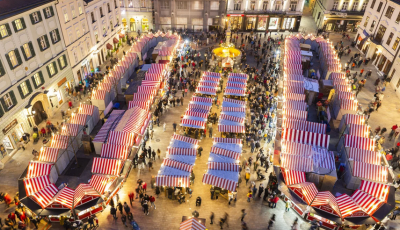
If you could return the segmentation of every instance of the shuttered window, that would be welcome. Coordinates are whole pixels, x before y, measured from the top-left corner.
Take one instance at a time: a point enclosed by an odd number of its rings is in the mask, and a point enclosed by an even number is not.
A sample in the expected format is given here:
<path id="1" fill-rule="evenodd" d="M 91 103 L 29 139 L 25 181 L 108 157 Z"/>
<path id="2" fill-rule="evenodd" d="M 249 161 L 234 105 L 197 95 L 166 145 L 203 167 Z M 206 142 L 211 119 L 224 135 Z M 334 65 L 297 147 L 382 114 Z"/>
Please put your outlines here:
<path id="1" fill-rule="evenodd" d="M 33 47 L 32 42 L 27 42 L 29 43 L 25 43 L 22 47 L 21 45 L 21 51 L 23 54 L 24 58 L 26 61 L 30 59 L 35 56 L 35 52 Z"/>
<path id="2" fill-rule="evenodd" d="M 44 35 L 42 36 L 37 39 L 38 43 L 39 46 L 41 51 L 43 51 L 49 48 L 50 47 L 48 39 L 48 36 L 46 35 Z"/>
<path id="3" fill-rule="evenodd" d="M 44 83 L 44 78 L 42 72 L 43 71 L 40 71 L 36 73 L 31 77 L 32 79 L 33 85 L 35 89 L 36 89 L 43 85 Z"/>
<path id="4" fill-rule="evenodd" d="M 10 67 L 12 70 L 16 68 L 17 67 L 22 64 L 22 60 L 19 53 L 18 49 L 16 49 L 11 51 L 5 55 L 8 63 Z"/>
<path id="5" fill-rule="evenodd" d="M 60 35 L 58 29 L 56 29 L 50 32 L 50 36 L 52 41 L 52 44 L 55 44 L 60 41 Z"/>
<path id="6" fill-rule="evenodd" d="M 14 93 L 12 90 L 6 94 L 2 97 L 1 96 L 0 101 L 5 112 L 9 111 L 13 107 L 18 104 Z"/>
<path id="7" fill-rule="evenodd" d="M 47 7 L 44 9 L 43 10 L 44 15 L 47 20 L 49 18 L 55 15 L 54 14 L 53 8 L 54 7 L 51 6 Z"/>
<path id="8" fill-rule="evenodd" d="M 3 65 L 1 61 L 0 62 L 0 77 L 5 75 L 5 73 L 6 73 Z"/>
<path id="9" fill-rule="evenodd" d="M 31 14 L 30 15 L 31 22 L 33 25 L 38 23 L 42 21 L 42 19 L 40 11 L 36 11 L 38 12 L 34 12 Z"/>
<path id="10" fill-rule="evenodd" d="M 46 67 L 50 78 L 54 77 L 58 72 L 57 66 L 55 61 L 51 63 Z"/>
<path id="11" fill-rule="evenodd" d="M 9 24 L 3 24 L 5 25 L 0 25 L 0 39 L 2 39 L 11 35 L 12 34 Z"/>
<path id="12" fill-rule="evenodd" d="M 14 20 L 12 23 L 13 27 L 15 32 L 18 32 L 26 28 L 26 26 L 25 22 L 23 18 L 21 18 Z"/>

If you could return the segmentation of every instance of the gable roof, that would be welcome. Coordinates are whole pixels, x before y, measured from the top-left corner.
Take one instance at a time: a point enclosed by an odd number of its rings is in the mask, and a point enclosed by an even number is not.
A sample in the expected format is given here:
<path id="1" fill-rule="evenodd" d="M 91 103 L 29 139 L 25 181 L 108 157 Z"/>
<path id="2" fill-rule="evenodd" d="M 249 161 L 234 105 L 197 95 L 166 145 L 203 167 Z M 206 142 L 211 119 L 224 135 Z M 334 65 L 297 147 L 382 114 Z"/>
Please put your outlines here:
<path id="1" fill-rule="evenodd" d="M 13 16 L 17 15 L 34 8 L 53 1 L 55 0 L 3 0 L 1 1 L 0 2 L 0 20 L 3 20 Z"/>

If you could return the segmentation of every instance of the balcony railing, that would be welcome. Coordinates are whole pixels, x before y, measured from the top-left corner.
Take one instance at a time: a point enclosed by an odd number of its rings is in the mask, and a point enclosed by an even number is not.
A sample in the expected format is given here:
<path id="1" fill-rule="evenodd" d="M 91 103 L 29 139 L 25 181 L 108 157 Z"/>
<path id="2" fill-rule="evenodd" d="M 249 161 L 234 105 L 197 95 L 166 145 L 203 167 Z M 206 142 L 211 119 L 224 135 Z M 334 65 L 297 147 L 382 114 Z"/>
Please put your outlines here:
<path id="1" fill-rule="evenodd" d="M 356 11 L 348 10 L 350 11 L 346 10 L 331 10 L 330 12 L 332 13 L 330 14 L 335 13 L 343 13 L 349 15 L 358 15 L 363 16 L 365 12 L 366 11 Z"/>
<path id="2" fill-rule="evenodd" d="M 278 10 L 228 10 L 228 14 L 279 14 L 296 15 L 300 15 L 303 13 L 300 11 L 296 11 Z"/>
<path id="3" fill-rule="evenodd" d="M 125 10 L 129 12 L 151 12 L 154 10 L 150 7 L 126 7 Z"/>

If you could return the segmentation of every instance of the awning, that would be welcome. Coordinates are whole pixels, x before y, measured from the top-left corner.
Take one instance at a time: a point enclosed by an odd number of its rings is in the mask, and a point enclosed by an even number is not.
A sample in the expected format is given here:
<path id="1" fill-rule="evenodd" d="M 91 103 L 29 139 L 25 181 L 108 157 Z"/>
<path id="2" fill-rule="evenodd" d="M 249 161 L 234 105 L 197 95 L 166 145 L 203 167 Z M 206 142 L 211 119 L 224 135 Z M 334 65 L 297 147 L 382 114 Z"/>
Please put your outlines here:
<path id="1" fill-rule="evenodd" d="M 107 43 L 106 46 L 107 49 L 112 50 L 113 48 L 113 46 L 109 43 Z"/>
<path id="2" fill-rule="evenodd" d="M 40 176 L 44 176 L 49 175 L 51 171 L 51 166 L 52 168 L 53 164 L 44 163 L 40 162 L 33 162 L 33 161 L 29 163 L 28 170 L 26 177 L 27 178 L 31 178 Z"/>
<path id="3" fill-rule="evenodd" d="M 124 38 L 126 36 L 123 34 L 119 34 L 119 38 Z"/>
<path id="4" fill-rule="evenodd" d="M 115 44 L 119 42 L 117 38 L 113 38 L 113 43 Z"/>

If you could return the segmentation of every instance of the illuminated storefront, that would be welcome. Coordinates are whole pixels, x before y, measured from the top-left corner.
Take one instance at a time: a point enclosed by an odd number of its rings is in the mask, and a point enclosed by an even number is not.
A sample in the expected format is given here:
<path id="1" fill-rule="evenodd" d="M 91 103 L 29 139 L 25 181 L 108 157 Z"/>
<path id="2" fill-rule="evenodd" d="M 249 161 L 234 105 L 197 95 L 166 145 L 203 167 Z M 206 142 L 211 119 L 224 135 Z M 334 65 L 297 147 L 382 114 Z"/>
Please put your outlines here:
<path id="1" fill-rule="evenodd" d="M 285 17 L 281 15 L 248 15 L 232 14 L 228 14 L 229 19 L 231 23 L 231 28 L 232 30 L 265 32 L 266 31 L 291 31 L 295 32 L 298 31 L 301 17 L 299 16 L 293 16 Z"/>
<path id="2" fill-rule="evenodd" d="M 231 29 L 234 30 L 242 30 L 243 19 L 244 15 L 237 15 L 231 14 L 233 15 L 229 15 L 228 14 L 231 25 Z"/>
<path id="3" fill-rule="evenodd" d="M 280 18 L 276 17 L 271 17 L 269 21 L 268 28 L 268 30 L 275 30 L 279 29 Z"/>
<path id="4" fill-rule="evenodd" d="M 256 15 L 247 15 L 246 18 L 246 30 L 255 30 L 256 27 L 257 17 Z"/>
<path id="5" fill-rule="evenodd" d="M 148 32 L 149 30 L 149 23 L 147 18 L 143 18 L 142 21 L 142 32 Z"/>
<path id="6" fill-rule="evenodd" d="M 269 19 L 270 18 L 266 15 L 259 15 L 258 17 L 257 30 L 260 31 L 266 31 Z"/>

